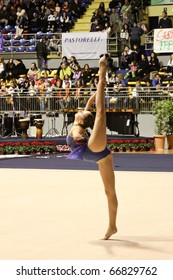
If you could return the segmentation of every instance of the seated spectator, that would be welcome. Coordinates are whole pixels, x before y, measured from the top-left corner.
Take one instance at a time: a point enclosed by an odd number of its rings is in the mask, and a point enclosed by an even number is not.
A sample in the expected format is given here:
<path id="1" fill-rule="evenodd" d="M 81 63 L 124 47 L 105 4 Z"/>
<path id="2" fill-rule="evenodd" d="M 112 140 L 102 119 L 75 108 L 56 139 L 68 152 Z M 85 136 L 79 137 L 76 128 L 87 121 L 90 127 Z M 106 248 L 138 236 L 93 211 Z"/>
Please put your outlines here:
<path id="1" fill-rule="evenodd" d="M 102 18 L 101 19 L 102 28 L 103 32 L 106 28 L 106 30 L 109 28 L 111 32 L 110 21 L 108 12 L 105 11 L 103 14 Z"/>
<path id="2" fill-rule="evenodd" d="M 119 29 L 119 16 L 116 12 L 116 10 L 114 7 L 112 10 L 111 8 L 110 17 L 109 15 L 110 21 L 111 30 L 110 37 L 114 37 L 117 36 L 117 32 L 121 31 Z"/>
<path id="3" fill-rule="evenodd" d="M 33 96 L 37 94 L 38 88 L 35 84 L 35 81 L 34 80 L 30 80 L 29 83 L 28 92 L 30 96 Z"/>
<path id="4" fill-rule="evenodd" d="M 122 89 L 122 87 L 126 87 L 127 85 L 126 81 L 125 80 L 123 75 L 121 74 L 123 73 L 118 73 L 117 76 L 116 80 L 116 84 L 120 86 Z"/>
<path id="5" fill-rule="evenodd" d="M 99 13 L 98 9 L 96 9 L 93 13 L 93 14 L 90 21 L 91 21 L 91 23 L 95 22 L 96 19 L 99 23 L 101 19 Z"/>
<path id="6" fill-rule="evenodd" d="M 158 85 L 162 85 L 162 80 L 160 75 L 158 74 L 156 74 L 154 78 L 152 80 L 152 86 L 155 87 Z"/>
<path id="7" fill-rule="evenodd" d="M 18 6 L 17 8 L 16 17 L 17 15 L 16 24 L 18 26 L 23 25 L 21 26 L 28 24 L 28 17 L 26 12 L 24 8 L 23 10 L 21 6 Z"/>
<path id="8" fill-rule="evenodd" d="M 37 75 L 38 79 L 40 78 L 41 72 L 39 68 L 37 68 L 36 64 L 34 61 L 31 65 L 31 68 L 28 70 L 27 75 L 29 79 L 34 80 L 35 75 Z"/>
<path id="9" fill-rule="evenodd" d="M 102 27 L 99 20 L 97 19 L 93 22 L 92 22 L 90 30 L 90 32 L 97 32 L 102 31 Z"/>
<path id="10" fill-rule="evenodd" d="M 113 87 L 117 80 L 116 78 L 116 74 L 115 71 L 113 71 L 108 75 L 107 86 L 108 87 Z"/>
<path id="11" fill-rule="evenodd" d="M 149 62 L 150 72 L 155 71 L 159 71 L 160 67 L 160 63 L 158 58 L 155 52 L 152 51 L 150 55 Z"/>
<path id="12" fill-rule="evenodd" d="M 6 66 L 6 71 L 5 69 L 6 74 L 6 78 L 9 80 L 16 77 L 15 74 L 15 68 L 16 66 L 13 60 L 13 58 L 11 58 L 7 61 Z"/>
<path id="13" fill-rule="evenodd" d="M 100 2 L 98 9 L 98 13 L 100 16 L 102 18 L 105 12 L 105 3 L 104 2 Z"/>
<path id="14" fill-rule="evenodd" d="M 132 14 L 132 8 L 129 0 L 125 0 L 124 5 L 122 5 L 120 12 L 122 23 L 124 19 L 124 18 L 128 18 L 128 22 L 125 23 L 131 24 Z"/>
<path id="15" fill-rule="evenodd" d="M 102 28 L 102 32 L 106 32 L 107 33 L 107 37 L 109 37 L 111 32 L 110 22 L 109 24 L 109 22 L 105 22 L 104 26 Z"/>
<path id="16" fill-rule="evenodd" d="M 138 65 L 139 65 L 138 68 L 138 75 L 140 78 L 145 80 L 149 78 L 149 74 L 150 72 L 148 58 L 147 59 L 146 55 L 142 54 L 141 55 Z"/>
<path id="17" fill-rule="evenodd" d="M 77 65 L 73 68 L 75 69 L 71 72 L 73 72 L 72 77 L 72 85 L 75 86 L 76 86 L 78 80 L 80 79 L 81 75 L 81 69 L 79 65 Z"/>
<path id="18" fill-rule="evenodd" d="M 15 78 L 19 78 L 22 74 L 23 75 L 27 74 L 27 70 L 25 65 L 21 59 L 16 59 L 15 62 Z"/>
<path id="19" fill-rule="evenodd" d="M 6 5 L 3 5 L 1 9 L 0 10 L 0 25 L 3 27 L 7 25 L 8 24 L 9 12 Z"/>
<path id="20" fill-rule="evenodd" d="M 62 88 L 65 89 L 67 84 L 71 87 L 70 88 L 72 87 L 72 81 L 69 75 L 67 73 L 66 75 L 65 73 L 64 78 L 62 82 Z"/>
<path id="21" fill-rule="evenodd" d="M 22 93 L 28 94 L 26 93 L 28 93 L 28 89 L 30 85 L 30 82 L 26 74 L 24 77 L 19 78 L 17 82 L 18 86 L 18 87 Z"/>
<path id="22" fill-rule="evenodd" d="M 137 72 L 138 68 L 138 66 L 136 62 L 137 61 L 132 61 L 130 66 L 130 70 L 125 74 L 124 79 L 135 78 L 136 78 L 137 74 L 138 70 Z"/>
<path id="23" fill-rule="evenodd" d="M 79 64 L 75 56 L 71 56 L 70 59 L 69 65 L 72 71 L 74 71 L 76 69 L 76 65 L 80 65 Z"/>
<path id="24" fill-rule="evenodd" d="M 69 31 L 71 23 L 71 19 L 67 13 L 66 11 L 63 11 L 59 19 L 60 21 L 61 29 L 63 33 L 64 31 L 64 33 Z"/>
<path id="25" fill-rule="evenodd" d="M 134 61 L 138 64 L 139 60 L 141 55 L 139 47 L 138 47 L 135 43 L 132 47 L 130 55 L 130 60 L 131 62 Z"/>
<path id="26" fill-rule="evenodd" d="M 81 75 L 82 83 L 84 87 L 87 86 L 88 83 L 89 85 L 92 77 L 92 72 L 90 68 L 89 64 L 85 64 L 81 72 Z"/>
<path id="27" fill-rule="evenodd" d="M 2 79 L 6 77 L 6 62 L 5 64 L 4 59 L 1 55 L 0 57 L 0 79 Z"/>
<path id="28" fill-rule="evenodd" d="M 56 84 L 59 79 L 60 81 L 60 79 L 57 73 L 56 73 L 52 76 L 54 77 L 50 79 L 53 86 L 54 85 Z"/>
<path id="29" fill-rule="evenodd" d="M 167 73 L 170 73 L 168 74 L 173 75 L 173 54 L 171 54 L 167 64 Z"/>
<path id="30" fill-rule="evenodd" d="M 56 51 L 58 54 L 59 56 L 61 52 L 60 39 L 58 35 L 53 35 L 51 39 L 49 40 L 48 45 L 48 50 L 51 51 Z"/>
<path id="31" fill-rule="evenodd" d="M 67 62 L 63 62 L 61 65 L 61 69 L 59 73 L 59 76 L 62 81 L 63 81 L 66 74 L 70 77 L 71 77 L 72 73 L 72 71 L 70 67 L 71 66 L 68 66 Z"/>
<path id="32" fill-rule="evenodd" d="M 120 60 L 120 69 L 125 70 L 129 70 L 130 60 L 130 56 L 127 50 L 125 49 L 127 48 L 125 48 L 121 55 Z"/>
<path id="33" fill-rule="evenodd" d="M 129 46 L 129 39 L 130 35 L 129 26 L 128 24 L 124 24 L 120 32 L 121 47 L 121 51 L 123 51 L 125 47 L 125 46 Z"/>

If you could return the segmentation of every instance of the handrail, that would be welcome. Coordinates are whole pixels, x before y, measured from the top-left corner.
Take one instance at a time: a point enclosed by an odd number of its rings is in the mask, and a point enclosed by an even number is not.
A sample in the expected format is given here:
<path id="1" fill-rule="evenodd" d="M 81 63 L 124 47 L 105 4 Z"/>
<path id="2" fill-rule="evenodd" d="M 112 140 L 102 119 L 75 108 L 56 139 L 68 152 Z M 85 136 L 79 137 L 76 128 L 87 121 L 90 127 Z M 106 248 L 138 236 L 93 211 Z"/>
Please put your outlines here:
<path id="1" fill-rule="evenodd" d="M 38 92 L 32 96 L 29 92 L 23 92 L 19 91 L 15 93 L 11 94 L 5 93 L 0 95 L 0 114 L 7 114 L 12 111 L 17 112 L 26 112 L 27 114 L 37 112 L 43 113 L 55 111 L 57 112 L 70 111 L 75 111 L 79 108 L 84 108 L 90 96 L 93 92 L 88 88 L 83 88 L 79 95 L 76 95 L 76 88 L 70 90 L 70 94 L 66 95 L 64 90 L 60 89 L 53 92 L 55 93 L 47 93 L 41 94 Z M 128 110 L 139 110 L 141 114 L 147 113 L 152 114 L 152 106 L 155 102 L 160 100 L 173 98 L 173 90 L 170 90 L 165 87 L 158 90 L 150 87 L 146 87 L 136 92 L 130 86 L 118 92 L 114 92 L 112 88 L 106 88 L 105 105 L 107 110 L 113 111 Z"/>

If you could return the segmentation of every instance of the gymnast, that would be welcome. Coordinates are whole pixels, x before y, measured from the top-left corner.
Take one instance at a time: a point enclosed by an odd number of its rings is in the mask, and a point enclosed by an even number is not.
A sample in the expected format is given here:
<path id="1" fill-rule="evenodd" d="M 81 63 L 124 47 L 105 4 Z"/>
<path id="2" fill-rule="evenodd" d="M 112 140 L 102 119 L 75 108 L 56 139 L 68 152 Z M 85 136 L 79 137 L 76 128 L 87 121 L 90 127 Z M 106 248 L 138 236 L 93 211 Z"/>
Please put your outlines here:
<path id="1" fill-rule="evenodd" d="M 115 179 L 113 165 L 113 160 L 112 155 L 110 151 L 106 146 L 107 142 L 106 137 L 106 123 L 105 100 L 105 89 L 106 81 L 105 77 L 107 69 L 107 65 L 106 54 L 100 58 L 99 63 L 99 80 L 96 92 L 90 97 L 83 111 L 78 111 L 75 115 L 74 124 L 67 137 L 67 143 L 71 150 L 71 152 L 67 158 L 70 159 L 77 159 L 94 162 L 98 164 L 99 169 L 104 186 L 108 202 L 109 224 L 105 236 L 101 239 L 108 240 L 111 236 L 117 232 L 116 221 L 117 209 L 118 203 L 115 188 Z M 90 110 L 94 102 L 96 107 L 96 114 L 95 119 Z M 92 129 L 90 136 L 88 137 L 87 131 L 88 127 Z"/>

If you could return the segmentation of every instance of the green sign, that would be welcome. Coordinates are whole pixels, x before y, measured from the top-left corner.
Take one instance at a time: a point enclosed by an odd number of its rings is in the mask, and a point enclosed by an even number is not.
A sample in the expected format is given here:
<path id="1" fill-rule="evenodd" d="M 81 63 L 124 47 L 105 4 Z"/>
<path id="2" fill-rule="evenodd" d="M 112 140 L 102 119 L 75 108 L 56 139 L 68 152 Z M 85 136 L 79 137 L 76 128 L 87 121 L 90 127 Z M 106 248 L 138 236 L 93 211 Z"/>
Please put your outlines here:
<path id="1" fill-rule="evenodd" d="M 158 5 L 156 6 L 161 5 L 169 4 L 167 5 L 172 4 L 173 4 L 173 0 L 151 0 L 151 5 Z"/>

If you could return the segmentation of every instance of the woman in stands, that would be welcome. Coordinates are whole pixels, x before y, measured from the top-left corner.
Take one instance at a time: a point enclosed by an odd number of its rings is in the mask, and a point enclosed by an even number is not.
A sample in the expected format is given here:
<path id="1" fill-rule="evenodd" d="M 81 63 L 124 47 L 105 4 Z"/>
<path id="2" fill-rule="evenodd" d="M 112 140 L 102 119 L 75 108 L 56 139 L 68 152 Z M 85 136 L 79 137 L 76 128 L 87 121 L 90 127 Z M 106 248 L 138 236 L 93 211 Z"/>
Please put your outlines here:
<path id="1" fill-rule="evenodd" d="M 153 51 L 152 51 L 150 55 L 149 62 L 149 64 L 150 72 L 155 71 L 159 71 L 160 69 L 160 63 L 156 53 Z"/>
<path id="2" fill-rule="evenodd" d="M 167 64 L 167 73 L 170 73 L 172 76 L 173 72 L 173 54 L 171 54 Z"/>
<path id="3" fill-rule="evenodd" d="M 117 232 L 116 224 L 117 206 L 117 200 L 115 188 L 115 180 L 113 166 L 113 162 L 112 155 L 110 151 L 106 146 L 106 124 L 105 101 L 105 89 L 106 81 L 105 77 L 107 69 L 107 65 L 106 56 L 102 56 L 99 62 L 99 80 L 96 92 L 90 97 L 85 107 L 84 111 L 79 111 L 75 116 L 74 124 L 67 138 L 67 143 L 72 151 L 68 157 L 70 159 L 78 159 L 98 163 L 99 169 L 104 186 L 106 195 L 108 200 L 109 224 L 105 235 L 102 239 L 106 240 L 110 237 Z M 96 108 L 96 115 L 95 120 L 90 110 L 95 100 Z M 93 129 L 89 138 L 88 138 L 87 134 L 87 130 L 89 127 Z"/>

